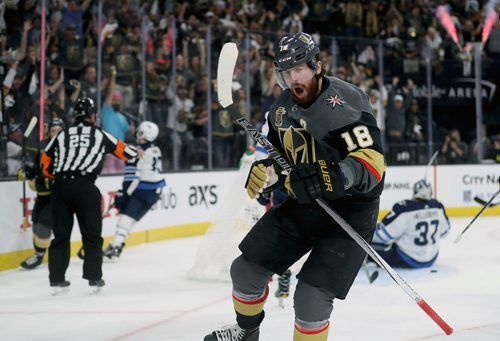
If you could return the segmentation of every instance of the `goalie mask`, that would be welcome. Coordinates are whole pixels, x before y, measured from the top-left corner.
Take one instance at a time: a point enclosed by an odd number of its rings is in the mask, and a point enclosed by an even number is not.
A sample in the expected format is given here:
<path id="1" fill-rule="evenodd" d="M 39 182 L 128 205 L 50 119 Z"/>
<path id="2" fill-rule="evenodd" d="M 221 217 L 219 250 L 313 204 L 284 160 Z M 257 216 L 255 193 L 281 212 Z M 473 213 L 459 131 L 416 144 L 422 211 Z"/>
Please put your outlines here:
<path id="1" fill-rule="evenodd" d="M 137 129 L 136 136 L 138 143 L 141 138 L 149 142 L 153 142 L 157 137 L 159 132 L 159 128 L 158 127 L 155 123 L 148 121 L 143 121 L 138 127 Z"/>
<path id="2" fill-rule="evenodd" d="M 306 33 L 298 33 L 292 36 L 284 36 L 277 45 L 277 49 L 275 52 L 274 69 L 276 77 L 280 86 L 284 89 L 288 88 L 283 76 L 283 72 L 296 66 L 306 63 L 314 72 L 316 69 L 317 57 L 320 51 L 318 46 L 310 35 Z"/>
<path id="3" fill-rule="evenodd" d="M 413 189 L 413 199 L 431 200 L 432 196 L 432 188 L 430 184 L 424 179 L 420 180 L 414 184 Z"/>

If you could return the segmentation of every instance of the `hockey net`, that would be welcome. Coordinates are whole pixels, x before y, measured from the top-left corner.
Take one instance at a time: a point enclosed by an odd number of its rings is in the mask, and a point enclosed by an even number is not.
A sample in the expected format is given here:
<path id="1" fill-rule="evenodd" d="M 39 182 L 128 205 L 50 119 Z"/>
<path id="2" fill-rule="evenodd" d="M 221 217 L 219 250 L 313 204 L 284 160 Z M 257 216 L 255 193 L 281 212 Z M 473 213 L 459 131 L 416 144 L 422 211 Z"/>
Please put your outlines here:
<path id="1" fill-rule="evenodd" d="M 255 153 L 246 153 L 241 159 L 239 171 L 233 183 L 229 186 L 229 190 L 223 195 L 222 206 L 215 215 L 214 219 L 202 239 L 198 249 L 194 264 L 187 274 L 188 278 L 203 281 L 230 281 L 229 269 L 232 261 L 240 254 L 238 247 L 239 243 L 250 229 L 260 218 L 265 213 L 266 208 L 255 200 L 249 198 L 244 187 L 245 182 L 252 163 L 257 158 Z"/>

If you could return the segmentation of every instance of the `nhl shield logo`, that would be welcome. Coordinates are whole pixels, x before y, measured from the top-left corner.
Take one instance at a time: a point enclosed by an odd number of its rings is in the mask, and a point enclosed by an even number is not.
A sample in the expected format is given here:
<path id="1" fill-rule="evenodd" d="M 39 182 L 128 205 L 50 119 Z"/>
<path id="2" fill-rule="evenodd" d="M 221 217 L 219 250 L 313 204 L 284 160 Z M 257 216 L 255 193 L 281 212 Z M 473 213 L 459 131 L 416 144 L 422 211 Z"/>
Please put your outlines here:
<path id="1" fill-rule="evenodd" d="M 281 127 L 283 123 L 282 120 L 283 115 L 286 114 L 286 109 L 283 107 L 278 107 L 278 108 L 275 113 L 276 117 L 275 118 L 275 126 L 277 127 Z"/>

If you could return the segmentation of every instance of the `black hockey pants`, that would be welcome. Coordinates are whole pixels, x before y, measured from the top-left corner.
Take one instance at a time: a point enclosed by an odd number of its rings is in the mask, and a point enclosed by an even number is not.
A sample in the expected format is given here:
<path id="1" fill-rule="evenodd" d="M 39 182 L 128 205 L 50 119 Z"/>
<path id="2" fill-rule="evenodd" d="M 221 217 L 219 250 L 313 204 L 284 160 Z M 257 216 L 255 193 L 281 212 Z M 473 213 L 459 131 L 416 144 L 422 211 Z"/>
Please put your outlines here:
<path id="1" fill-rule="evenodd" d="M 65 275 L 70 259 L 70 241 L 75 213 L 80 228 L 85 256 L 83 267 L 83 278 L 90 280 L 99 280 L 102 276 L 102 251 L 103 239 L 101 235 L 102 229 L 101 196 L 100 192 L 91 179 L 84 177 L 59 176 L 56 180 L 53 188 L 51 201 L 53 218 L 53 230 L 54 236 L 49 249 L 49 281 L 54 282 L 65 281 Z"/>

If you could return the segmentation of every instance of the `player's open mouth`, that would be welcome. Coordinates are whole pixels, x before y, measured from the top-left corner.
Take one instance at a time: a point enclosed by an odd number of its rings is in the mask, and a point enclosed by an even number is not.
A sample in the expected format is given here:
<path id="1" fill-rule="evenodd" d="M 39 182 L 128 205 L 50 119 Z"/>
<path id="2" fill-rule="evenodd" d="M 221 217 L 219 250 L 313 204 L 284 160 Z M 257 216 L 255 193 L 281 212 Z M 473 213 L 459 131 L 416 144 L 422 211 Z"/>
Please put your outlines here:
<path id="1" fill-rule="evenodd" d="M 305 92 L 304 88 L 300 87 L 294 87 L 293 89 L 296 95 L 300 97 L 305 93 Z"/>

